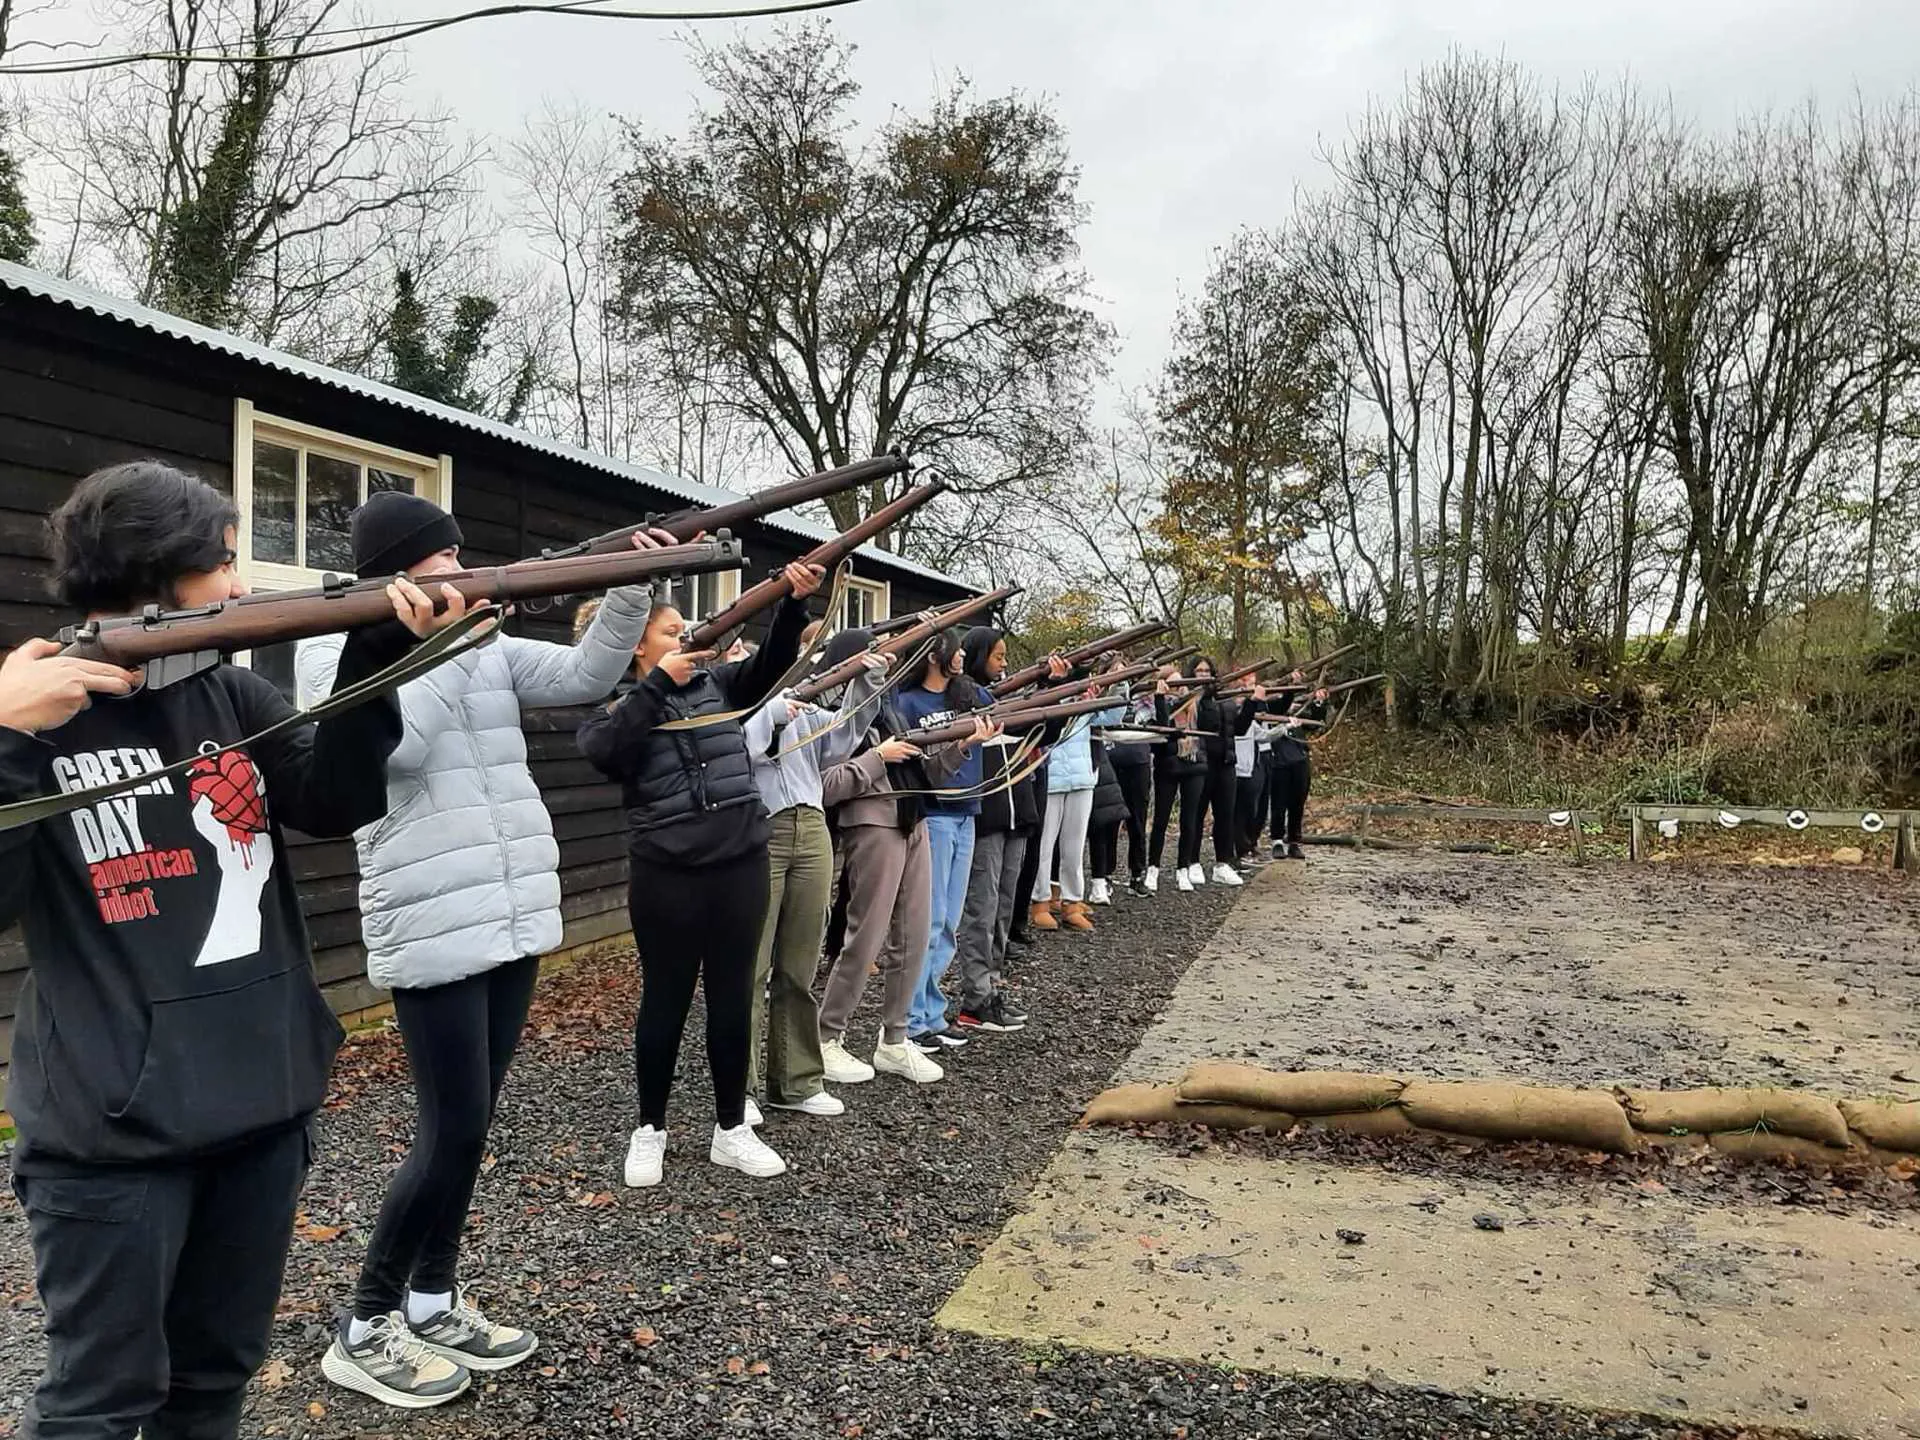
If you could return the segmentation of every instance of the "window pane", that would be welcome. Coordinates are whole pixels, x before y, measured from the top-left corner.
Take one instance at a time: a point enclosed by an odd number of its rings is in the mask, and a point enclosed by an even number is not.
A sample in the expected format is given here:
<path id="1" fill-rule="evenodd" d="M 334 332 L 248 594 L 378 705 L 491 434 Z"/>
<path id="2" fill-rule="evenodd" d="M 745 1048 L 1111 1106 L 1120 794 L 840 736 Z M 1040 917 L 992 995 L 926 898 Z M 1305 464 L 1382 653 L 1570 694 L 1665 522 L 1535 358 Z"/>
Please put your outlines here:
<path id="1" fill-rule="evenodd" d="M 368 495 L 382 491 L 394 491 L 412 494 L 416 492 L 416 481 L 412 474 L 379 469 L 369 466 L 366 473 Z"/>
<path id="2" fill-rule="evenodd" d="M 288 564 L 297 563 L 295 523 L 298 455 L 293 449 L 257 441 L 254 448 L 251 544 L 253 558 L 260 561 Z"/>
<path id="3" fill-rule="evenodd" d="M 307 457 L 306 536 L 304 565 L 311 569 L 352 572 L 353 564 L 348 518 L 360 502 L 360 465 L 310 451 Z"/>

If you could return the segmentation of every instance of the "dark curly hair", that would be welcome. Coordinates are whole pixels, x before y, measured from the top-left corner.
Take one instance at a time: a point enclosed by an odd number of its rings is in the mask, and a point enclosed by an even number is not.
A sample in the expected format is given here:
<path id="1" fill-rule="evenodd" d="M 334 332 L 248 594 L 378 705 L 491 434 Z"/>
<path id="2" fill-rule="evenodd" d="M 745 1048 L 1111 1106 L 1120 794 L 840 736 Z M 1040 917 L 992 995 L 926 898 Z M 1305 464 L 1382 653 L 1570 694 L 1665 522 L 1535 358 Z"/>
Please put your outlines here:
<path id="1" fill-rule="evenodd" d="M 68 499 L 47 518 L 52 564 L 49 586 L 56 599 L 81 611 L 129 611 L 148 603 L 171 603 L 175 584 L 182 576 L 214 570 L 233 558 L 225 532 L 240 521 L 234 501 L 199 478 L 157 460 L 137 460 L 99 469 L 79 482 Z"/>

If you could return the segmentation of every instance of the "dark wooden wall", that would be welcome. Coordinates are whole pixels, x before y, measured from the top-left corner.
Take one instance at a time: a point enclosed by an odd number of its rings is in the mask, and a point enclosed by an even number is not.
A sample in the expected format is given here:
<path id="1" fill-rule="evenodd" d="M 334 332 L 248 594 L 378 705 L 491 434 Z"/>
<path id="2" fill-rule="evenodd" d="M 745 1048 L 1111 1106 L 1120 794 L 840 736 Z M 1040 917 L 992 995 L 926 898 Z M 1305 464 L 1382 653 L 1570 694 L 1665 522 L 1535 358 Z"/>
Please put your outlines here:
<path id="1" fill-rule="evenodd" d="M 71 621 L 47 599 L 43 520 L 82 476 L 103 465 L 140 457 L 163 458 L 230 488 L 235 398 L 246 397 L 262 412 L 414 452 L 453 456 L 453 509 L 466 538 L 465 555 L 478 564 L 502 562 L 608 530 L 646 511 L 679 508 L 677 497 L 388 404 L 0 289 L 0 649 Z M 568 947 L 625 934 L 625 844 L 618 792 L 578 755 L 573 736 L 581 711 L 552 709 L 523 716 L 534 773 L 552 814 L 560 853 Z M 353 843 L 289 836 L 320 978 L 336 1011 L 367 1009 L 384 997 L 364 979 Z M 0 1055 L 7 1054 L 25 963 L 18 930 L 0 934 Z M 741 532 L 751 561 L 743 583 L 796 557 L 804 547 L 798 540 L 752 525 Z M 961 588 L 897 574 L 891 577 L 895 613 L 958 598 Z M 516 616 L 519 633 L 564 642 L 571 638 L 571 607 Z"/>

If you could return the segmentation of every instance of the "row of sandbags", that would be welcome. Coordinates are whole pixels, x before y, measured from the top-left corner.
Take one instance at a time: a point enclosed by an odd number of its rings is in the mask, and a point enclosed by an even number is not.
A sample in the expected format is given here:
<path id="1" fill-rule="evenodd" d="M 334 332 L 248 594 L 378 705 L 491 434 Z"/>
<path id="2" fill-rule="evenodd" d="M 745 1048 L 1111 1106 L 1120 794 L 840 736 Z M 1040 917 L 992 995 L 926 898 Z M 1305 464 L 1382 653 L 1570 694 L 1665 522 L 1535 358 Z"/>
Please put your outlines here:
<path id="1" fill-rule="evenodd" d="M 1726 1152 L 1798 1157 L 1828 1164 L 1869 1159 L 1892 1163 L 1920 1155 L 1920 1101 L 1828 1099 L 1796 1090 L 1761 1088 L 1675 1090 L 1550 1088 L 1498 1081 L 1439 1081 L 1343 1071 L 1278 1072 L 1230 1062 L 1210 1061 L 1193 1064 L 1176 1086 L 1124 1085 L 1097 1096 L 1083 1112 L 1082 1124 L 1192 1123 L 1218 1128 L 1285 1132 L 1301 1121 L 1349 1132 L 1380 1135 L 1426 1132 L 1478 1140 L 1555 1142 L 1619 1155 L 1699 1138 Z"/>

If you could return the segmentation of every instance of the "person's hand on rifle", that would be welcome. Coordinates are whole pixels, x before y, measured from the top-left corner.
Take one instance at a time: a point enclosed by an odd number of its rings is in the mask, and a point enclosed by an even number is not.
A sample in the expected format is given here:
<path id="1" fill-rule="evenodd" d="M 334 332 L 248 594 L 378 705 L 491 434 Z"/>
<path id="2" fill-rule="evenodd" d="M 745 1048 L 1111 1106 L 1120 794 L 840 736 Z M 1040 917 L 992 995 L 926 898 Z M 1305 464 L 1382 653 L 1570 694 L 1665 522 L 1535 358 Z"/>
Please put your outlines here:
<path id="1" fill-rule="evenodd" d="M 0 726 L 31 734 L 57 727 L 90 705 L 92 695 L 125 696 L 139 683 L 140 673 L 104 662 L 61 656 L 61 645 L 49 640 L 33 639 L 13 650 L 0 665 Z"/>
<path id="2" fill-rule="evenodd" d="M 875 747 L 885 763 L 893 764 L 917 758 L 923 753 L 916 745 L 896 737 L 890 737 Z"/>
<path id="3" fill-rule="evenodd" d="M 892 666 L 894 657 L 890 654 L 874 651 L 870 651 L 860 656 L 860 662 L 869 673 L 877 676 L 886 673 Z"/>
<path id="4" fill-rule="evenodd" d="M 1071 668 L 1067 661 L 1057 652 L 1051 652 L 1047 658 L 1048 675 L 1051 679 L 1058 680 L 1065 678 L 1070 672 Z"/>
<path id="5" fill-rule="evenodd" d="M 826 573 L 822 566 L 810 565 L 796 561 L 788 564 L 783 573 L 790 585 L 793 597 L 797 599 L 808 599 L 820 588 Z"/>
<path id="6" fill-rule="evenodd" d="M 633 547 L 639 550 L 647 550 L 677 546 L 682 543 L 668 531 L 655 527 L 634 530 L 631 538 Z M 696 543 L 703 539 L 706 532 L 700 531 L 689 543 Z"/>
<path id="7" fill-rule="evenodd" d="M 1314 690 L 1313 696 L 1314 702 L 1324 703 L 1329 697 L 1330 693 L 1325 687 Z"/>
<path id="8" fill-rule="evenodd" d="M 460 621 L 471 610 L 476 613 L 489 609 L 491 603 L 483 600 L 470 607 L 460 592 L 450 584 L 443 584 L 440 589 L 445 608 L 436 613 L 435 602 L 412 580 L 402 573 L 387 585 L 386 592 L 397 618 L 416 638 L 423 639 Z"/>
<path id="9" fill-rule="evenodd" d="M 671 684 L 677 688 L 685 686 L 700 667 L 714 657 L 715 651 L 711 649 L 693 651 L 680 650 L 668 653 L 656 663 L 656 668 L 665 674 Z"/>
<path id="10" fill-rule="evenodd" d="M 1269 698 L 1267 688 L 1262 684 L 1256 683 L 1252 690 L 1252 699 L 1257 703 L 1263 703 Z"/>
<path id="11" fill-rule="evenodd" d="M 974 719 L 972 734 L 959 742 L 962 750 L 967 750 L 996 738 L 1003 733 L 1000 726 L 988 717 L 979 716 Z"/>
<path id="12" fill-rule="evenodd" d="M 1304 672 L 1300 669 L 1296 668 L 1290 672 L 1289 681 L 1291 684 L 1298 685 L 1304 681 Z"/>

